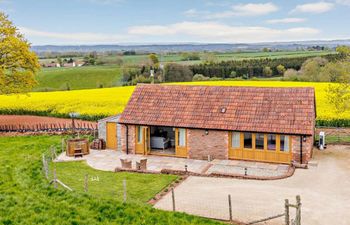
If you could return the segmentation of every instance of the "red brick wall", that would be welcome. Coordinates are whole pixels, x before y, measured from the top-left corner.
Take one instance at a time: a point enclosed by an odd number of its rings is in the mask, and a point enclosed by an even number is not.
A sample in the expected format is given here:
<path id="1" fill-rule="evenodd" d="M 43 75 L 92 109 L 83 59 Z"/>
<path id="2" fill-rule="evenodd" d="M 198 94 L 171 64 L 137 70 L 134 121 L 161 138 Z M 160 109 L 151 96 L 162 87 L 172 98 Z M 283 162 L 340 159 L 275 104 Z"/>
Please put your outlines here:
<path id="1" fill-rule="evenodd" d="M 313 136 L 306 136 L 306 141 L 302 141 L 302 163 L 305 164 L 312 158 L 313 146 L 314 140 Z M 300 136 L 292 136 L 292 145 L 293 161 L 297 163 L 300 163 Z"/>
<path id="2" fill-rule="evenodd" d="M 196 159 L 203 159 L 207 160 L 209 154 L 212 159 L 228 159 L 228 131 L 219 131 L 209 130 L 208 136 L 205 134 L 205 130 L 195 129 L 187 129 L 187 137 L 188 143 L 187 143 L 189 158 Z"/>
<path id="3" fill-rule="evenodd" d="M 127 125 L 128 127 L 128 147 L 129 153 L 135 154 L 135 126 L 133 125 Z M 126 152 L 126 125 L 121 125 L 121 141 L 122 151 Z"/>

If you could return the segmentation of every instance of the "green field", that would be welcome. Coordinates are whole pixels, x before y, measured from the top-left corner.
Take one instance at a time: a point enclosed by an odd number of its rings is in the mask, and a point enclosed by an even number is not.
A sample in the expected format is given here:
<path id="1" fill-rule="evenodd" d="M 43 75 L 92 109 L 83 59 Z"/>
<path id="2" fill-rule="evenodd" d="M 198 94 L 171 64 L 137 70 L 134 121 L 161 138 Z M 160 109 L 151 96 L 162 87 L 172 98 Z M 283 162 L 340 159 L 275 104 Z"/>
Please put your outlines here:
<path id="1" fill-rule="evenodd" d="M 216 56 L 218 59 L 218 61 L 239 60 L 247 59 L 266 58 L 272 58 L 270 59 L 279 58 L 284 58 L 303 57 L 322 56 L 330 54 L 336 54 L 336 52 L 334 51 L 281 51 L 277 52 L 251 52 L 231 53 L 217 54 Z"/>
<path id="2" fill-rule="evenodd" d="M 63 68 L 43 68 L 39 73 L 36 78 L 38 82 L 38 86 L 34 87 L 34 91 L 40 91 L 69 90 L 90 89 L 104 87 L 121 86 L 121 71 L 120 67 L 116 66 L 83 66 L 85 67 Z"/>
<path id="3" fill-rule="evenodd" d="M 96 224 L 154 225 L 205 224 L 221 224 L 217 222 L 181 213 L 174 213 L 157 210 L 144 203 L 149 198 L 158 190 L 175 178 L 174 177 L 153 175 L 111 173 L 92 170 L 82 163 L 67 163 L 56 165 L 59 178 L 73 187 L 75 191 L 71 192 L 61 189 L 54 189 L 43 176 L 41 154 L 54 144 L 59 149 L 61 136 L 27 136 L 25 137 L 0 137 L 0 224 L 55 224 L 59 225 Z M 82 193 L 82 175 L 86 172 L 92 175 L 99 176 L 101 183 L 100 189 L 102 194 L 111 189 L 111 195 L 99 196 L 97 187 L 91 186 L 91 190 L 88 194 Z M 140 204 L 130 203 L 124 204 L 119 201 L 120 198 L 113 193 L 112 188 L 120 188 L 120 181 L 126 177 L 130 193 L 128 197 L 135 200 L 139 200 Z"/>
<path id="4" fill-rule="evenodd" d="M 42 68 L 36 78 L 39 84 L 32 91 L 48 91 L 71 90 L 90 89 L 106 87 L 122 86 L 122 71 L 121 66 L 113 65 L 118 57 L 123 59 L 123 66 L 130 66 L 148 64 L 149 62 L 149 57 L 145 53 L 144 55 L 112 56 L 99 56 L 98 60 L 103 62 L 107 65 L 77 67 L 73 68 Z M 320 56 L 336 52 L 324 51 L 283 51 L 279 52 L 247 52 L 225 53 L 215 53 L 217 62 L 218 61 L 240 60 L 258 58 L 273 58 L 286 57 L 288 58 L 304 56 Z M 183 57 L 180 53 L 176 54 L 159 54 L 158 57 L 160 61 L 164 64 L 172 62 L 188 65 L 198 64 L 203 62 L 203 60 L 184 61 Z M 54 59 L 40 59 L 41 63 L 54 61 Z M 202 59 L 204 58 L 204 53 L 199 53 Z M 82 60 L 81 56 L 74 59 Z"/>

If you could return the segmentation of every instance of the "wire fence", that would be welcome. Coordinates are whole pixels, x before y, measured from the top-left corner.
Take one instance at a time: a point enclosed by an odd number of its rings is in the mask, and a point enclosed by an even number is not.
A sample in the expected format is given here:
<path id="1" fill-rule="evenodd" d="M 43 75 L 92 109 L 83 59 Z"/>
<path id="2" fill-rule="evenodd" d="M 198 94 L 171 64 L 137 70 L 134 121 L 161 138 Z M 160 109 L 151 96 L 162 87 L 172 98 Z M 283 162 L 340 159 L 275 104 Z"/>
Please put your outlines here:
<path id="1" fill-rule="evenodd" d="M 42 123 L 36 124 L 20 124 L 4 125 L 0 125 L 0 132 L 23 132 L 21 133 L 28 132 L 48 132 L 59 131 L 63 132 L 66 131 L 70 131 L 74 129 L 78 131 L 93 131 L 97 130 L 97 123 L 96 125 L 91 123 L 80 122 L 76 122 L 74 126 L 74 128 L 72 124 L 66 123 L 50 123 L 40 124 Z"/>
<path id="2" fill-rule="evenodd" d="M 208 218 L 226 221 L 234 223 L 243 221 L 246 224 L 274 224 L 297 225 L 301 225 L 301 205 L 300 196 L 295 199 L 282 199 L 276 200 L 268 199 L 261 192 L 261 199 L 244 198 L 244 204 L 236 200 L 240 193 L 238 189 L 226 194 L 221 192 L 218 186 L 217 195 L 213 196 L 208 196 L 200 192 L 190 195 L 177 194 L 177 190 L 171 189 L 156 203 L 155 207 L 161 209 L 170 211 L 183 212 Z M 88 194 L 98 198 L 114 199 L 120 202 L 138 204 L 145 204 L 148 198 L 142 197 L 146 190 L 142 187 L 135 187 L 135 185 L 128 181 L 127 173 L 121 173 L 116 177 L 114 173 L 109 173 L 94 170 L 88 167 L 81 167 L 74 164 L 53 162 L 59 155 L 65 152 L 67 145 L 66 140 L 63 138 L 61 143 L 51 147 L 43 153 L 42 157 L 43 173 L 49 184 L 55 188 L 60 189 Z"/>
<path id="3" fill-rule="evenodd" d="M 84 163 L 79 162 L 79 160 L 73 159 L 77 163 L 64 162 L 66 163 L 59 162 L 59 158 L 60 154 L 66 154 L 67 144 L 67 139 L 62 139 L 61 145 L 52 146 L 42 154 L 42 166 L 43 174 L 50 187 L 50 185 L 57 189 L 61 189 L 92 195 L 93 197 L 110 200 L 115 200 L 119 202 L 138 204 L 145 204 L 153 196 L 144 196 L 142 192 L 146 191 L 141 187 L 136 188 L 134 182 L 129 182 L 129 177 L 127 173 L 119 173 L 117 177 L 115 173 L 102 171 L 92 169 Z"/>
<path id="4" fill-rule="evenodd" d="M 197 197 L 192 198 L 186 195 L 186 199 L 176 195 L 176 190 L 172 189 L 172 191 L 163 199 L 161 204 L 155 207 L 165 210 L 171 211 L 184 212 L 202 217 L 226 221 L 235 224 L 237 223 L 242 224 L 274 224 L 297 225 L 301 225 L 301 200 L 300 196 L 296 196 L 295 199 L 287 199 L 278 202 L 276 201 L 271 201 L 261 202 L 254 199 L 246 200 L 243 207 L 241 202 L 235 202 L 230 194 L 226 195 L 222 194 L 214 199 L 207 196 L 202 196 L 202 198 Z M 274 204 L 278 204 L 278 207 L 270 207 Z"/>

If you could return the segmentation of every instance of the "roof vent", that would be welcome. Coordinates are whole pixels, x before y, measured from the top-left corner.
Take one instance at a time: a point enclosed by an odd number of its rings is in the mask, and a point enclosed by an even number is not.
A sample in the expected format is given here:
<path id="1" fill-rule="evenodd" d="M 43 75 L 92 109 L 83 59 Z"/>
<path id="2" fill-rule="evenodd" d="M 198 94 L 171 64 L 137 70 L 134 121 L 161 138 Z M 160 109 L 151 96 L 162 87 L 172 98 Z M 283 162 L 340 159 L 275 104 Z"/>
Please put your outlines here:
<path id="1" fill-rule="evenodd" d="M 221 107 L 221 113 L 225 113 L 227 109 L 225 108 L 227 107 Z"/>

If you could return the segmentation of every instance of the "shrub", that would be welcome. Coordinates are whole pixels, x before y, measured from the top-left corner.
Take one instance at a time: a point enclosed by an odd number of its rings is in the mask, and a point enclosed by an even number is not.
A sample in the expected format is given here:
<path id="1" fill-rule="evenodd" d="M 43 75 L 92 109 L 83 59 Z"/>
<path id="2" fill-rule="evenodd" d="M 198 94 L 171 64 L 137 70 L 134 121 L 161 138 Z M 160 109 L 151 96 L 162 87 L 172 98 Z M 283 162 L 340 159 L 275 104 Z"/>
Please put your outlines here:
<path id="1" fill-rule="evenodd" d="M 284 74 L 284 80 L 297 81 L 301 80 L 300 79 L 300 76 L 298 72 L 299 71 L 297 71 L 293 69 L 287 69 Z"/>
<path id="2" fill-rule="evenodd" d="M 205 81 L 209 80 L 209 77 L 206 77 L 201 74 L 197 74 L 195 75 L 194 75 L 192 80 L 195 81 Z"/>
<path id="3" fill-rule="evenodd" d="M 186 66 L 174 63 L 170 63 L 166 65 L 164 69 L 165 76 L 164 77 L 166 82 L 177 82 L 188 81 L 192 81 L 193 75 L 192 71 L 190 70 L 188 66 Z"/>

